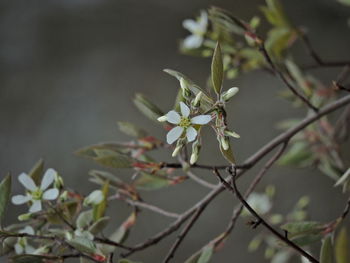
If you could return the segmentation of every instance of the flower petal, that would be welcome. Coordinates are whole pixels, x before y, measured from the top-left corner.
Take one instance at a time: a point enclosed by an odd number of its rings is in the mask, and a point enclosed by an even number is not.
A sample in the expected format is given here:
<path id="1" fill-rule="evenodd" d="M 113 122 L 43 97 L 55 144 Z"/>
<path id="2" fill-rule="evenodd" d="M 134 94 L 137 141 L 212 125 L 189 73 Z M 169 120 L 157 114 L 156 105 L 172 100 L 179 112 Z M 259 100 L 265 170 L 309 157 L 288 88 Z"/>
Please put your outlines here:
<path id="1" fill-rule="evenodd" d="M 200 115 L 198 116 L 197 116 L 191 119 L 191 123 L 194 124 L 204 125 L 210 122 L 212 118 L 211 115 Z"/>
<path id="2" fill-rule="evenodd" d="M 53 188 L 46 190 L 43 195 L 43 199 L 48 200 L 54 200 L 58 197 L 59 193 L 58 189 L 54 188 Z"/>
<path id="3" fill-rule="evenodd" d="M 30 226 L 26 226 L 25 228 L 19 231 L 19 233 L 25 233 L 30 235 L 34 235 L 34 233 L 35 233 L 33 228 Z"/>
<path id="4" fill-rule="evenodd" d="M 32 178 L 26 174 L 25 173 L 21 173 L 18 178 L 19 182 L 27 189 L 31 191 L 35 191 L 37 188 L 37 187 L 34 182 Z"/>
<path id="5" fill-rule="evenodd" d="M 25 203 L 31 200 L 31 197 L 27 195 L 28 196 L 20 195 L 15 195 L 17 196 L 13 196 L 12 199 L 12 203 L 16 205 L 20 205 Z"/>
<path id="6" fill-rule="evenodd" d="M 23 253 L 24 251 L 23 247 L 18 243 L 16 243 L 14 247 L 16 254 L 19 255 Z"/>
<path id="7" fill-rule="evenodd" d="M 186 118 L 190 115 L 190 111 L 189 107 L 185 104 L 186 103 L 180 102 L 180 107 L 182 116 Z"/>
<path id="8" fill-rule="evenodd" d="M 54 169 L 50 168 L 45 172 L 43 179 L 42 178 L 40 189 L 43 190 L 47 189 L 50 184 L 52 184 L 55 178 L 55 176 L 57 173 Z"/>
<path id="9" fill-rule="evenodd" d="M 42 207 L 41 200 L 35 200 L 29 210 L 30 213 L 34 213 L 42 210 Z"/>
<path id="10" fill-rule="evenodd" d="M 187 19 L 185 20 L 184 20 L 182 24 L 184 28 L 191 32 L 192 33 L 196 32 L 197 31 L 199 26 L 197 22 L 191 19 Z"/>
<path id="11" fill-rule="evenodd" d="M 194 141 L 197 136 L 197 133 L 196 129 L 192 128 L 194 127 L 190 127 L 186 130 L 186 134 L 188 142 L 190 142 Z"/>
<path id="12" fill-rule="evenodd" d="M 36 254 L 34 253 L 36 249 L 33 247 L 29 245 L 27 245 L 26 244 L 25 249 L 26 254 Z"/>
<path id="13" fill-rule="evenodd" d="M 183 42 L 184 47 L 188 49 L 194 49 L 200 47 L 203 41 L 203 37 L 198 35 L 190 35 L 186 37 Z"/>
<path id="14" fill-rule="evenodd" d="M 166 114 L 167 118 L 167 121 L 173 124 L 179 124 L 181 119 L 181 116 L 175 111 L 171 111 Z"/>
<path id="15" fill-rule="evenodd" d="M 178 126 L 174 128 L 168 132 L 167 137 L 167 143 L 170 144 L 171 144 L 177 140 L 182 134 L 184 129 L 181 127 Z"/>
<path id="16" fill-rule="evenodd" d="M 198 23 L 199 29 L 197 29 L 201 31 L 201 33 L 205 33 L 207 27 L 208 21 L 208 14 L 204 11 L 202 10 L 200 14 L 200 17 Z"/>

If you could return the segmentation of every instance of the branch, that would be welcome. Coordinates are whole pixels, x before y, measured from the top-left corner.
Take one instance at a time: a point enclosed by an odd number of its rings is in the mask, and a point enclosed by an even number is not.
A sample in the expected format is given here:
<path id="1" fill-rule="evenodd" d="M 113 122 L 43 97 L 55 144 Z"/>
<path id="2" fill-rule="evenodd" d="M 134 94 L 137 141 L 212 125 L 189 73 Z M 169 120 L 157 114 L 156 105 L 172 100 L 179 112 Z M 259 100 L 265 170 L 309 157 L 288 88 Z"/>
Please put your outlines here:
<path id="1" fill-rule="evenodd" d="M 212 184 L 210 183 L 204 180 L 203 180 L 194 174 L 190 171 L 186 172 L 187 176 L 193 180 L 194 181 L 203 186 L 211 189 L 215 189 L 217 186 L 218 185 Z"/>
<path id="2" fill-rule="evenodd" d="M 305 118 L 299 124 L 294 127 L 289 129 L 273 139 L 254 154 L 249 158 L 241 165 L 238 167 L 245 167 L 245 169 L 239 168 L 237 176 L 238 177 L 242 176 L 246 172 L 248 168 L 253 166 L 265 156 L 279 145 L 287 141 L 310 124 L 314 122 L 324 116 L 350 103 L 350 95 L 333 102 L 322 108 L 319 112 Z M 145 241 L 138 244 L 133 247 L 130 252 L 122 254 L 122 256 L 126 257 L 136 252 L 144 249 L 148 247 L 156 244 L 163 239 L 175 231 L 200 207 L 208 204 L 218 195 L 226 189 L 223 185 L 219 185 L 214 189 L 207 194 L 206 196 L 193 206 L 183 213 L 181 217 L 174 222 L 170 224 L 167 228 Z M 230 167 L 226 166 L 225 168 Z"/>
<path id="3" fill-rule="evenodd" d="M 341 221 L 343 221 L 349 213 L 350 209 L 350 196 L 347 201 L 346 205 L 341 216 L 340 217 Z"/>
<path id="4" fill-rule="evenodd" d="M 168 263 L 174 256 L 176 251 L 194 224 L 196 222 L 203 211 L 205 207 L 201 207 L 200 209 L 199 207 L 191 219 L 177 238 L 167 255 L 163 262 L 164 263 Z"/>
<path id="5" fill-rule="evenodd" d="M 264 43 L 263 43 L 259 45 L 259 50 L 263 55 L 266 61 L 270 66 L 274 72 L 284 83 L 291 91 L 296 97 L 297 97 L 305 104 L 316 113 L 318 112 L 318 108 L 313 105 L 312 104 L 307 98 L 291 85 L 289 81 L 286 79 L 284 75 L 275 65 L 267 51 L 264 45 Z"/>
<path id="6" fill-rule="evenodd" d="M 255 216 L 258 221 L 255 225 L 261 224 L 267 228 L 271 233 L 283 242 L 295 250 L 310 261 L 311 262 L 315 263 L 319 263 L 319 261 L 309 254 L 304 250 L 293 242 L 283 235 L 281 234 L 265 221 L 246 201 L 239 191 L 236 184 L 236 173 L 231 171 L 232 179 L 232 187 L 228 188 L 231 191 L 235 194 L 245 208 L 254 216 Z"/>

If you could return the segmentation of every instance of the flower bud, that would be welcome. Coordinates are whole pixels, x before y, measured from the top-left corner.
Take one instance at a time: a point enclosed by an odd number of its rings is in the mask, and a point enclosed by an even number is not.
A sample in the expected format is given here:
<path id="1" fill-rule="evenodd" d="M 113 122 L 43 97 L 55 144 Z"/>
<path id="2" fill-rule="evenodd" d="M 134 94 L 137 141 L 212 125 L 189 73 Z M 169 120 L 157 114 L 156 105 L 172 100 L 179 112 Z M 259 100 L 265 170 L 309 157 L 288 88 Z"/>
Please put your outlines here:
<path id="1" fill-rule="evenodd" d="M 225 129 L 224 133 L 227 137 L 228 136 L 236 138 L 240 138 L 240 135 L 232 131 L 226 130 Z"/>
<path id="2" fill-rule="evenodd" d="M 220 136 L 220 143 L 222 147 L 225 151 L 229 149 L 229 140 L 228 138 L 224 136 Z"/>
<path id="3" fill-rule="evenodd" d="M 172 157 L 176 157 L 178 153 L 179 153 L 183 146 L 181 145 L 177 145 L 175 149 L 172 154 Z"/>
<path id="4" fill-rule="evenodd" d="M 30 219 L 32 215 L 31 213 L 24 213 L 26 214 L 22 214 L 18 216 L 18 220 L 21 221 L 25 221 Z"/>
<path id="5" fill-rule="evenodd" d="M 221 99 L 222 97 L 222 100 L 226 102 L 230 100 L 239 90 L 237 87 L 232 87 L 234 88 L 231 88 L 222 94 Z"/>
<path id="6" fill-rule="evenodd" d="M 200 148 L 201 150 L 201 145 L 198 140 L 194 142 L 192 146 L 192 153 L 190 159 L 190 164 L 192 165 L 197 162 L 199 156 Z"/>
<path id="7" fill-rule="evenodd" d="M 63 178 L 56 173 L 55 175 L 54 186 L 54 187 L 58 189 L 62 189 L 64 185 Z"/>
<path id="8" fill-rule="evenodd" d="M 91 204 L 96 205 L 100 204 L 104 199 L 104 196 L 101 190 L 96 190 L 92 192 L 85 198 L 83 203 L 85 207 L 86 206 L 91 205 Z"/>
<path id="9" fill-rule="evenodd" d="M 181 78 L 180 81 L 180 85 L 182 90 L 182 94 L 185 99 L 190 99 L 191 93 L 191 91 L 188 86 L 188 82 L 183 78 Z"/>
<path id="10" fill-rule="evenodd" d="M 60 196 L 60 198 L 59 196 L 60 201 L 64 202 L 65 201 L 68 199 L 68 191 L 64 191 Z"/>
<path id="11" fill-rule="evenodd" d="M 200 101 L 202 97 L 203 93 L 200 91 L 196 96 L 194 100 L 192 101 L 192 105 L 195 107 L 199 107 L 200 105 Z"/>
<path id="12" fill-rule="evenodd" d="M 166 122 L 167 121 L 167 117 L 168 116 L 164 115 L 156 119 L 160 122 Z"/>

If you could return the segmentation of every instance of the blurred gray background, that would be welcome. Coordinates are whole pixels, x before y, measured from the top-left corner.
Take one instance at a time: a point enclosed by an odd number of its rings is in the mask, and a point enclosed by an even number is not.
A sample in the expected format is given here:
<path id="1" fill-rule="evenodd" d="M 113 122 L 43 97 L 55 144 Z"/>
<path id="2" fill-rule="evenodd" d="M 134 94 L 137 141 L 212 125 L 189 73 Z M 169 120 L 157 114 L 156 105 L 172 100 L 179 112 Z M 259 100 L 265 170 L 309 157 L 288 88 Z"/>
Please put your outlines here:
<path id="1" fill-rule="evenodd" d="M 0 4 L 1 8 L 0 27 L 0 178 L 9 170 L 15 177 L 22 172 L 28 172 L 39 158 L 44 158 L 47 167 L 53 167 L 63 175 L 66 185 L 85 194 L 97 187 L 87 181 L 89 169 L 100 168 L 93 163 L 75 156 L 73 152 L 81 147 L 103 141 L 128 141 L 128 137 L 118 131 L 116 121 L 126 120 L 140 124 L 160 138 L 165 137 L 165 132 L 142 116 L 133 106 L 131 99 L 136 92 L 144 93 L 166 111 L 171 109 L 179 82 L 162 72 L 162 68 L 174 68 L 186 74 L 199 84 L 204 86 L 210 69 L 210 60 L 179 55 L 177 42 L 188 34 L 181 26 L 183 20 L 197 15 L 199 10 L 214 5 L 225 8 L 244 19 L 248 19 L 259 12 L 258 7 L 264 1 L 250 0 L 210 0 L 180 1 L 150 0 L 146 1 L 126 0 L 105 1 L 101 0 L 67 0 L 53 1 L 3 0 Z M 279 81 L 261 72 L 255 72 L 233 81 L 226 81 L 225 88 L 239 86 L 241 90 L 229 106 L 231 127 L 241 135 L 241 139 L 233 141 L 238 160 L 242 161 L 280 132 L 273 127 L 278 121 L 291 116 L 303 116 L 303 113 L 291 107 L 289 103 L 275 95 L 284 87 Z M 310 209 L 311 219 L 325 221 L 333 219 L 343 208 L 345 198 L 332 186 L 333 182 L 316 171 L 274 167 L 257 189 L 262 191 L 266 185 L 272 183 L 277 185 L 277 197 L 274 211 L 282 213 L 288 211 L 301 196 L 308 194 L 312 201 Z M 349 58 L 350 33 L 346 24 L 350 10 L 332 0 L 282 0 L 289 15 L 297 25 L 303 25 L 309 29 L 311 41 L 325 59 Z M 182 244 L 173 262 L 181 262 L 208 241 L 222 232 L 225 228 L 235 203 L 230 194 L 224 193 L 211 204 Z M 190 182 L 182 185 L 154 192 L 144 192 L 145 201 L 179 212 L 183 211 L 204 195 L 207 190 Z M 266 262 L 262 259 L 263 251 L 251 254 L 247 252 L 246 246 L 254 233 L 241 219 L 230 238 L 220 253 L 215 254 L 213 262 Z M 145 211 L 140 217 L 127 243 L 131 245 L 137 243 L 166 226 L 170 220 Z M 156 246 L 136 254 L 131 258 L 145 262 L 160 262 L 167 252 L 176 235 L 172 235 Z M 225 163 L 218 153 L 216 143 L 209 130 L 200 163 Z M 119 225 L 131 210 L 125 204 L 117 204 L 109 213 L 116 218 L 115 226 Z M 314 71 L 327 85 L 341 69 Z M 15 223 L 17 214 L 25 208 L 11 206 L 7 223 Z M 295 50 L 300 62 L 310 61 L 302 47 L 297 46 Z M 115 173 L 122 178 L 130 178 L 131 172 L 119 170 Z M 240 184 L 244 187 L 254 175 L 255 168 Z M 18 193 L 23 190 L 15 180 L 14 191 Z M 209 173 L 202 175 L 207 178 L 212 177 Z M 169 155 L 161 158 L 169 160 Z"/>

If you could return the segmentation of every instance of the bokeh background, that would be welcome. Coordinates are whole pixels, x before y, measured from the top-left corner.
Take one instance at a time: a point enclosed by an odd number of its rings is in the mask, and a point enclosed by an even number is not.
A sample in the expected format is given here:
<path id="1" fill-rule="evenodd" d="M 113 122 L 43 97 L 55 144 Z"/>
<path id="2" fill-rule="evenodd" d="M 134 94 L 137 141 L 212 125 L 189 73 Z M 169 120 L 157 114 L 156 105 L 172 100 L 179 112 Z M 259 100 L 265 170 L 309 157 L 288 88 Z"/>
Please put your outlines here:
<path id="1" fill-rule="evenodd" d="M 129 0 L 68 0 L 52 1 L 2 0 L 0 6 L 0 178 L 9 170 L 15 177 L 22 172 L 28 172 L 39 158 L 44 158 L 47 167 L 53 167 L 61 173 L 67 186 L 86 194 L 97 186 L 88 182 L 88 171 L 99 166 L 72 154 L 76 150 L 87 145 L 105 141 L 121 141 L 130 139 L 118 131 L 116 122 L 126 120 L 137 123 L 162 139 L 166 133 L 156 125 L 145 118 L 135 109 L 131 100 L 136 92 L 144 93 L 165 111 L 169 110 L 179 87 L 176 80 L 162 72 L 162 68 L 171 68 L 181 71 L 204 87 L 210 68 L 210 60 L 190 57 L 178 54 L 178 41 L 188 34 L 181 26 L 183 20 L 197 15 L 199 10 L 214 5 L 222 7 L 247 20 L 259 12 L 258 6 L 264 3 L 260 0 L 210 0 L 176 1 L 154 0 L 143 1 Z M 303 112 L 296 109 L 275 94 L 284 87 L 279 81 L 261 72 L 253 72 L 234 81 L 226 81 L 225 87 L 239 86 L 241 90 L 229 106 L 231 127 L 241 135 L 241 139 L 233 141 L 237 158 L 241 162 L 279 132 L 273 127 L 278 121 L 291 116 L 303 116 Z M 262 191 L 267 184 L 275 184 L 278 190 L 274 210 L 281 213 L 287 212 L 301 196 L 308 194 L 312 202 L 309 210 L 312 220 L 328 221 L 334 218 L 342 210 L 345 199 L 333 185 L 332 181 L 316 171 L 275 167 L 265 178 L 258 189 Z M 347 20 L 350 15 L 350 9 L 343 6 L 332 0 L 282 0 L 288 14 L 296 25 L 304 25 L 309 31 L 311 41 L 325 59 L 349 58 L 350 35 Z M 173 262 L 180 262 L 224 230 L 236 202 L 231 195 L 224 193 L 211 204 L 181 246 Z M 145 200 L 177 212 L 183 211 L 205 194 L 207 190 L 190 182 L 182 185 L 154 192 L 144 192 Z M 263 251 L 252 254 L 248 253 L 246 247 L 254 233 L 241 219 L 223 250 L 214 256 L 213 262 L 264 262 Z M 127 244 L 138 243 L 168 224 L 170 220 L 145 211 L 141 216 Z M 176 235 L 174 234 L 156 246 L 136 254 L 132 258 L 145 262 L 161 262 Z M 208 128 L 201 163 L 225 163 L 218 153 L 215 140 Z M 119 225 L 131 209 L 123 204 L 117 204 L 109 211 L 115 218 L 115 226 Z M 313 71 L 328 85 L 340 69 Z M 15 223 L 17 214 L 25 208 L 11 206 L 9 210 L 8 223 Z M 297 45 L 295 49 L 298 60 L 303 63 L 310 61 L 302 47 Z M 257 169 L 253 169 L 241 182 L 242 188 L 250 181 Z M 115 173 L 122 178 L 130 178 L 131 172 L 119 169 Z M 23 189 L 15 182 L 14 190 L 17 194 Z M 168 153 L 158 156 L 165 160 L 171 159 Z M 200 175 L 215 182 L 210 173 Z"/>

